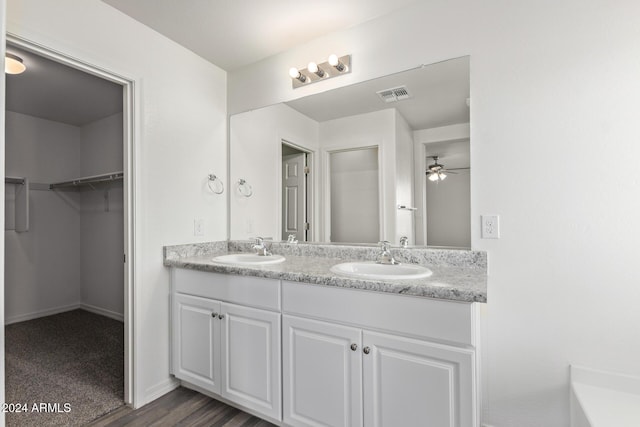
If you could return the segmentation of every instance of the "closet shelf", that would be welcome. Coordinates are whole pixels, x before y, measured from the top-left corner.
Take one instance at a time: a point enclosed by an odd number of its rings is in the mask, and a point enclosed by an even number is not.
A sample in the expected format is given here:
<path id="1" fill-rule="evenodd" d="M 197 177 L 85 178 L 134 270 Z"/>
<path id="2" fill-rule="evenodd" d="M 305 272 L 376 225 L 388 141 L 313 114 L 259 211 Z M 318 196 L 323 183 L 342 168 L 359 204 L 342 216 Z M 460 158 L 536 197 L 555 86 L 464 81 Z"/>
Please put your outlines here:
<path id="1" fill-rule="evenodd" d="M 91 186 L 94 184 L 114 181 L 123 179 L 123 172 L 112 172 L 112 173 L 78 178 L 73 180 L 61 182 L 53 183 L 49 185 L 49 189 L 66 188 L 72 187 Z"/>
<path id="2" fill-rule="evenodd" d="M 25 178 L 21 177 L 5 177 L 5 183 L 7 184 L 11 184 L 24 185 L 25 183 Z"/>

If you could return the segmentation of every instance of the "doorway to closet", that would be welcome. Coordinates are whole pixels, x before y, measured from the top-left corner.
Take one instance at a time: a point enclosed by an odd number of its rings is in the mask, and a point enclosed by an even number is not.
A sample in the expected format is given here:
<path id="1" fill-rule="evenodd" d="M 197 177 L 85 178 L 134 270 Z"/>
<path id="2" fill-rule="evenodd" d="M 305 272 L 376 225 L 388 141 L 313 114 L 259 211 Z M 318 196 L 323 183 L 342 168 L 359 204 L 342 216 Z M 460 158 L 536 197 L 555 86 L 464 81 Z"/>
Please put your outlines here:
<path id="1" fill-rule="evenodd" d="M 22 74 L 6 75 L 5 150 L 5 385 L 6 401 L 33 404 L 49 404 L 46 410 L 7 414 L 7 425 L 82 425 L 120 406 L 129 401 L 129 309 L 127 301 L 129 269 L 126 258 L 130 241 L 127 183 L 127 152 L 130 148 L 128 125 L 129 89 L 120 81 L 107 78 L 99 71 L 26 43 L 17 42 L 7 44 L 7 51 L 22 58 L 27 68 Z"/>

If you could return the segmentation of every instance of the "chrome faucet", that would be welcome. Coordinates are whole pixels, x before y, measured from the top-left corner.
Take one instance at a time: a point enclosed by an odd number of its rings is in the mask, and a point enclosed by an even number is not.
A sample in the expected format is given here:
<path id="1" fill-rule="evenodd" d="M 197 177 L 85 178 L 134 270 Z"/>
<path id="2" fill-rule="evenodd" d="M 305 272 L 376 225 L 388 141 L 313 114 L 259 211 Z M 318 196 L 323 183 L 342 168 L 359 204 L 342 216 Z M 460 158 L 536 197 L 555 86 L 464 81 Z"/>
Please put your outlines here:
<path id="1" fill-rule="evenodd" d="M 264 256 L 268 256 L 273 255 L 268 250 L 266 246 L 262 237 L 257 237 L 256 236 L 254 245 L 252 247 L 257 255 Z"/>
<path id="2" fill-rule="evenodd" d="M 377 263 L 381 264 L 394 265 L 400 264 L 400 262 L 396 261 L 391 253 L 390 248 L 390 242 L 386 241 L 380 241 L 379 243 L 381 246 L 381 252 L 378 256 Z"/>
<path id="3" fill-rule="evenodd" d="M 287 243 L 291 244 L 295 244 L 299 242 L 298 241 L 295 234 L 289 234 L 288 236 Z"/>
<path id="4" fill-rule="evenodd" d="M 408 240 L 409 240 L 407 236 L 402 236 L 400 239 L 400 246 L 403 248 L 407 248 L 408 246 Z"/>

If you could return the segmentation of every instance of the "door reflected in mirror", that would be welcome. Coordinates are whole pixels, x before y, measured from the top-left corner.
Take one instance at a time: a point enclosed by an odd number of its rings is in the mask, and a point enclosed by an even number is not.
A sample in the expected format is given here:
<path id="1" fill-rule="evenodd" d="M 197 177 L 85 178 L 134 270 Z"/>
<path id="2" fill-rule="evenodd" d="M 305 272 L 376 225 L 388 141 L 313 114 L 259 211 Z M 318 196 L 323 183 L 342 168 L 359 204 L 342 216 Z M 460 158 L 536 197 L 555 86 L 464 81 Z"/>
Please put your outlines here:
<path id="1" fill-rule="evenodd" d="M 330 230 L 329 241 L 339 243 L 350 243 L 354 242 L 369 243 L 377 243 L 380 239 L 379 178 L 378 147 L 369 147 L 329 152 L 329 172 Z"/>
<path id="2" fill-rule="evenodd" d="M 253 197 L 244 198 L 232 193 L 230 203 L 230 238 L 242 240 L 257 236 L 281 240 L 291 239 L 304 242 L 376 243 L 385 239 L 398 246 L 402 237 L 407 237 L 411 246 L 470 247 L 470 206 L 469 57 L 462 57 L 426 66 L 239 114 L 230 117 L 230 165 L 231 181 L 243 177 L 253 183 Z"/>

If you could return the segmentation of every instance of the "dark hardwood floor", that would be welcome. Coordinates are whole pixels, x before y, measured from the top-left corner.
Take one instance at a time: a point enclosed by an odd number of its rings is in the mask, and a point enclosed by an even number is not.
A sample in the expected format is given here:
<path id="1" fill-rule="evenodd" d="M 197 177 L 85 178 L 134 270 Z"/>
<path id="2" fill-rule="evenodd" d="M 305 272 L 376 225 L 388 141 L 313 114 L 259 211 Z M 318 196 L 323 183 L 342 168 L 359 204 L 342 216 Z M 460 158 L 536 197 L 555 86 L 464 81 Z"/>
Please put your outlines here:
<path id="1" fill-rule="evenodd" d="M 194 427 L 198 426 L 217 427 L 269 427 L 275 425 L 235 408 L 191 390 L 181 387 L 175 390 L 137 410 L 126 407 L 122 407 L 97 419 L 88 425 L 95 427 L 134 426 L 173 426 Z"/>

